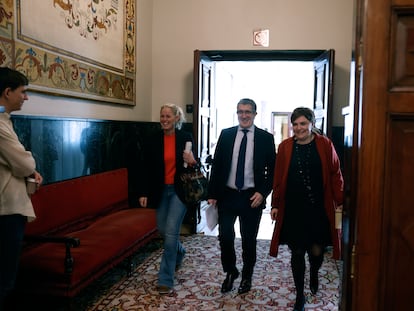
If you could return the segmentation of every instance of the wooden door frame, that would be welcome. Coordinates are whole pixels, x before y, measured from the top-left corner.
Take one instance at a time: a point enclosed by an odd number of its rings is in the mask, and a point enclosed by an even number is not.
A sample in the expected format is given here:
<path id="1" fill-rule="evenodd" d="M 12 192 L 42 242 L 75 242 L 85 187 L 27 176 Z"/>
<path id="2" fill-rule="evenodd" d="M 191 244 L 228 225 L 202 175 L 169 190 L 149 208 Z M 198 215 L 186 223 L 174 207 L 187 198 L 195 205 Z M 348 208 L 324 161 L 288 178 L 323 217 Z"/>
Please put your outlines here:
<path id="1" fill-rule="evenodd" d="M 198 122 L 199 116 L 199 101 L 200 95 L 199 93 L 200 85 L 198 77 L 200 76 L 199 65 L 200 61 L 209 61 L 213 62 L 224 61 L 314 61 L 318 59 L 318 57 L 331 50 L 195 50 L 194 55 L 199 54 L 198 58 L 194 56 L 193 93 L 193 134 L 196 146 L 198 147 L 198 136 L 199 126 Z M 329 108 L 326 121 L 332 128 L 332 108 Z M 327 100 L 332 104 L 333 98 L 333 94 L 329 92 Z M 333 76 L 327 77 L 329 81 L 333 80 Z M 328 128 L 327 133 L 331 134 L 331 130 Z M 329 65 L 334 66 L 334 63 Z M 198 149 L 196 151 L 198 155 Z"/>

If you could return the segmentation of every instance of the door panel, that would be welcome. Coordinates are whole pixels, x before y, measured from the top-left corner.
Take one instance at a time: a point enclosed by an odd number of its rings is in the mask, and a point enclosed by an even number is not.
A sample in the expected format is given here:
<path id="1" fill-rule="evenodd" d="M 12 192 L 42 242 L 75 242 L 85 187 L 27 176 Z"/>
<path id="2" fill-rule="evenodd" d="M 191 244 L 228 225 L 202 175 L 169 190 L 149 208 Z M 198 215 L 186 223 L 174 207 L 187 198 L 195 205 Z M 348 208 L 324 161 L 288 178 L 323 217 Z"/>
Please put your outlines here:
<path id="1" fill-rule="evenodd" d="M 383 240 L 384 242 L 384 261 L 382 265 L 384 273 L 382 304 L 384 306 L 382 310 L 406 310 L 408 306 L 412 306 L 412 300 L 414 272 L 414 216 L 412 198 L 410 194 L 414 188 L 414 116 L 411 118 L 392 118 L 391 124 L 390 145 L 387 149 L 389 153 L 388 168 L 386 171 L 387 182 L 386 189 L 388 189 L 386 197 L 387 206 L 392 208 L 385 209 L 384 214 Z"/>
<path id="2" fill-rule="evenodd" d="M 372 310 L 380 311 L 413 309 L 412 302 L 414 271 L 414 212 L 412 200 L 412 194 L 414 186 L 414 82 L 412 78 L 414 58 L 412 41 L 414 26 L 414 0 L 387 0 L 367 1 L 357 0 L 358 15 L 356 33 L 356 57 L 360 74 L 360 80 L 356 85 L 355 94 L 359 99 L 355 106 L 354 135 L 357 139 L 353 148 L 357 154 L 357 181 L 350 185 L 350 190 L 356 197 L 355 249 L 353 269 L 355 272 L 352 281 L 352 307 L 349 303 L 347 310 L 358 311 Z"/>
<path id="3" fill-rule="evenodd" d="M 333 89 L 334 57 L 334 50 L 331 49 L 324 52 L 314 60 L 315 79 L 314 100 L 314 105 L 313 109 L 315 114 L 316 121 L 314 125 L 329 137 L 332 137 L 332 126 L 331 122 L 332 110 Z"/>
<path id="4" fill-rule="evenodd" d="M 356 202 L 359 189 L 354 186 L 358 181 L 358 147 L 360 139 L 358 130 L 359 126 L 359 113 L 361 105 L 360 100 L 360 92 L 355 91 L 360 89 L 362 77 L 362 70 L 360 54 L 361 33 L 362 11 L 362 3 L 354 0 L 354 5 L 356 9 L 354 19 L 354 29 L 357 29 L 353 35 L 354 44 L 350 66 L 350 79 L 349 106 L 343 108 L 344 124 L 344 161 L 343 165 L 344 187 L 343 222 L 343 251 L 342 255 L 344 260 L 340 311 L 351 311 L 353 304 L 353 298 L 355 274 L 354 266 L 356 249 L 356 222 L 357 206 Z"/>
<path id="5" fill-rule="evenodd" d="M 206 164 L 207 171 L 209 167 L 207 158 L 210 154 L 210 139 L 211 117 L 211 105 L 212 101 L 211 96 L 211 82 L 212 62 L 205 54 L 197 49 L 194 53 L 194 87 L 193 92 L 194 110 L 193 121 L 194 135 L 197 155 L 203 164 Z"/>

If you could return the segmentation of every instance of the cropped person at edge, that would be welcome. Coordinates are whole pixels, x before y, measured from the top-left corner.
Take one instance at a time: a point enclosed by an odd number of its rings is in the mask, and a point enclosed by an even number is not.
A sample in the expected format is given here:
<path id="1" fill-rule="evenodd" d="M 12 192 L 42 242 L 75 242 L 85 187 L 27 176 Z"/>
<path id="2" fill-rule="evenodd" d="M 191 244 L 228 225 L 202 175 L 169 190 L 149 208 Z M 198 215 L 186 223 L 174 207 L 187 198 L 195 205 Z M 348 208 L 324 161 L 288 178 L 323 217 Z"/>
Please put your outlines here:
<path id="1" fill-rule="evenodd" d="M 187 210 L 186 205 L 182 202 L 183 195 L 177 186 L 179 176 L 184 168 L 184 163 L 191 165 L 198 164 L 192 152 L 185 152 L 185 146 L 187 142 L 193 142 L 191 134 L 180 129 L 185 119 L 182 109 L 174 104 L 166 104 L 161 107 L 160 118 L 161 130 L 152 135 L 144 143 L 143 150 L 144 160 L 140 172 L 141 176 L 138 181 L 138 189 L 139 204 L 143 207 L 156 207 L 157 221 L 157 227 L 164 241 L 164 249 L 159 271 L 157 291 L 161 294 L 169 294 L 173 292 L 175 270 L 180 267 L 186 252 L 179 239 L 181 226 Z"/>
<path id="2" fill-rule="evenodd" d="M 321 135 L 315 126 L 315 115 L 311 109 L 304 107 L 298 107 L 292 112 L 291 119 L 294 136 L 286 139 L 279 146 L 276 162 L 272 200 L 271 218 L 276 221 L 269 255 L 277 257 L 279 244 L 287 244 L 291 252 L 291 267 L 296 290 L 296 301 L 294 307 L 294 311 L 303 311 L 305 303 L 304 288 L 305 256 L 307 252 L 310 265 L 310 290 L 312 294 L 316 295 L 319 285 L 318 272 L 323 262 L 325 249 L 329 245 L 333 245 L 333 259 L 340 259 L 340 236 L 335 225 L 335 211 L 342 211 L 343 193 L 343 179 L 340 168 L 340 162 L 332 142 L 325 136 Z"/>
<path id="3" fill-rule="evenodd" d="M 10 117 L 10 113 L 21 109 L 24 101 L 28 99 L 26 92 L 28 81 L 27 77 L 19 72 L 8 68 L 2 67 L 0 71 L 0 181 L 0 310 L 6 310 L 7 299 L 14 288 L 26 222 L 35 219 L 35 214 L 31 201 L 26 189 L 26 177 L 34 178 L 38 188 L 44 179 L 36 170 L 35 160 L 30 152 L 25 150 L 14 130 Z"/>

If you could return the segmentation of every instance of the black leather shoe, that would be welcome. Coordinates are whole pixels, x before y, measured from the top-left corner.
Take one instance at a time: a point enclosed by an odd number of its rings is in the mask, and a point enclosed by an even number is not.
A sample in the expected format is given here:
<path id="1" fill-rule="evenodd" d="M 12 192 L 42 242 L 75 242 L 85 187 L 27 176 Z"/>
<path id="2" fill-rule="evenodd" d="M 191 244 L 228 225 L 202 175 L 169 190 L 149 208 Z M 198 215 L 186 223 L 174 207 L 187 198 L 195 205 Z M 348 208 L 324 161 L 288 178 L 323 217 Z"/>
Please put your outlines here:
<path id="1" fill-rule="evenodd" d="M 227 273 L 227 275 L 223 283 L 222 282 L 221 292 L 224 293 L 231 291 L 233 288 L 233 286 L 234 280 L 238 278 L 239 274 L 239 272 L 238 271 L 231 273 Z"/>
<path id="2" fill-rule="evenodd" d="M 238 293 L 241 294 L 248 293 L 246 292 L 250 291 L 251 287 L 251 280 L 246 279 L 242 279 L 242 280 L 238 289 Z"/>
<path id="3" fill-rule="evenodd" d="M 317 271 L 316 273 L 311 273 L 310 276 L 310 290 L 313 295 L 315 295 L 317 293 L 319 285 L 318 275 Z"/>

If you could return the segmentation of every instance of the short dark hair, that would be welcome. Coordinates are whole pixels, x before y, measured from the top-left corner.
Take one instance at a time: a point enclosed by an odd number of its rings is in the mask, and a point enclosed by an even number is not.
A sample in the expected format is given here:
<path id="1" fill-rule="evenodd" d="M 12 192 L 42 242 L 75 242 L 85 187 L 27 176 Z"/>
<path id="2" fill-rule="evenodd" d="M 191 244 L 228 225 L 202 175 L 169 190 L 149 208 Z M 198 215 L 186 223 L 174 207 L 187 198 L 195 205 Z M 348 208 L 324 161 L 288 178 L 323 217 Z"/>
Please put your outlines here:
<path id="1" fill-rule="evenodd" d="M 25 75 L 18 71 L 11 69 L 7 67 L 0 67 L 0 95 L 3 93 L 6 88 L 10 88 L 14 90 L 21 86 L 24 86 L 29 84 L 29 80 L 28 79 Z"/>
<path id="2" fill-rule="evenodd" d="M 298 118 L 302 116 L 304 117 L 313 124 L 315 124 L 315 120 L 316 121 L 314 112 L 310 108 L 304 107 L 299 107 L 295 109 L 294 109 L 291 115 L 291 123 L 292 123 Z"/>
<path id="3" fill-rule="evenodd" d="M 241 104 L 246 105 L 250 105 L 252 108 L 253 112 L 256 112 L 257 110 L 257 106 L 255 102 L 251 99 L 247 98 L 244 98 L 240 99 L 237 105 Z"/>

